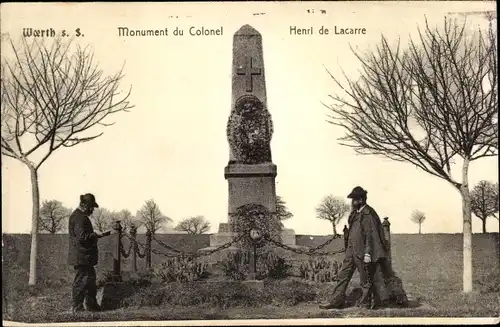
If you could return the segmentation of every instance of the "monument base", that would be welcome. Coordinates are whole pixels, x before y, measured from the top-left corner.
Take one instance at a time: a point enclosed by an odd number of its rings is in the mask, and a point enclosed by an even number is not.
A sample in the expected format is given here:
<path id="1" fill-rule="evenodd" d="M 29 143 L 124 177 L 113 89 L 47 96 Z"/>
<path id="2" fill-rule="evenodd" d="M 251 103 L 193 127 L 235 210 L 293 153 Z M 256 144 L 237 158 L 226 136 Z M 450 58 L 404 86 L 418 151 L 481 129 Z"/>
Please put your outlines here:
<path id="1" fill-rule="evenodd" d="M 229 230 L 229 225 L 226 223 L 220 223 L 218 232 L 210 235 L 210 248 L 213 248 L 221 246 L 230 242 L 237 237 L 237 234 Z M 296 246 L 296 237 L 294 229 L 283 229 L 280 234 L 281 243 L 288 246 Z"/>
<path id="2" fill-rule="evenodd" d="M 239 251 L 240 249 L 235 246 L 230 246 L 230 247 L 217 251 L 210 255 L 202 257 L 204 261 L 213 264 L 224 259 L 229 253 L 235 253 Z M 210 247 L 203 248 L 198 250 L 199 253 L 203 253 L 211 251 L 218 248 L 220 246 L 208 246 Z"/>

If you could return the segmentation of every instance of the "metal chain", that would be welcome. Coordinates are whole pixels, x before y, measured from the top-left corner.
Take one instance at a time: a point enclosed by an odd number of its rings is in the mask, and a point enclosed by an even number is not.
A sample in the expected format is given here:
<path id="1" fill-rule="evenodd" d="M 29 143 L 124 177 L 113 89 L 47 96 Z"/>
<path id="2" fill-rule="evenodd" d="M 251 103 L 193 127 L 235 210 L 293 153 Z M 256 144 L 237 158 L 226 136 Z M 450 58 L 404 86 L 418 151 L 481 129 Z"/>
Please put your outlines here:
<path id="1" fill-rule="evenodd" d="M 146 249 L 144 250 L 142 254 L 141 253 L 139 247 L 139 243 L 137 242 L 135 242 L 135 249 L 134 249 L 139 257 L 140 259 L 145 258 L 146 254 L 147 254 Z"/>
<path id="2" fill-rule="evenodd" d="M 153 235 L 153 239 L 159 244 L 164 247 L 174 252 L 178 253 L 182 253 L 183 252 L 179 250 L 174 248 L 163 242 L 159 240 Z"/>
<path id="3" fill-rule="evenodd" d="M 246 235 L 242 233 L 242 234 L 230 242 L 224 244 L 212 250 L 200 253 L 192 253 L 180 252 L 180 251 L 176 254 L 168 253 L 164 253 L 154 249 L 150 250 L 154 253 L 168 257 L 185 257 L 196 258 L 204 256 L 208 256 L 214 253 L 225 249 L 238 242 L 244 237 L 246 236 Z"/>
<path id="4" fill-rule="evenodd" d="M 331 239 L 323 244 L 320 245 L 314 248 L 313 248 L 306 250 L 299 249 L 288 246 L 275 240 L 266 235 L 265 239 L 276 246 L 295 253 L 297 254 L 310 255 L 322 256 L 327 255 L 332 255 L 341 253 L 345 252 L 345 249 L 329 252 L 321 252 L 315 253 L 320 249 L 321 249 L 333 241 L 334 238 Z"/>
<path id="5" fill-rule="evenodd" d="M 213 249 L 209 251 L 196 254 L 197 257 L 203 256 L 207 256 L 227 248 L 243 239 L 245 237 L 246 237 L 245 233 L 241 233 L 241 234 L 230 242 L 224 244 L 217 248 Z"/>
<path id="6" fill-rule="evenodd" d="M 121 254 L 124 258 L 128 258 L 131 252 L 134 242 L 131 240 L 129 243 L 129 247 L 126 253 L 123 248 L 123 244 L 120 238 L 119 243 L 120 241 L 120 250 Z M 122 236 L 129 236 L 126 234 L 122 234 Z"/>
<path id="7" fill-rule="evenodd" d="M 314 248 L 309 249 L 309 252 L 315 252 L 323 248 L 327 245 L 331 243 L 336 237 L 334 234 L 331 239 L 320 245 Z M 345 251 L 345 249 L 343 249 L 343 250 L 338 253 L 340 253 Z"/>
<path id="8" fill-rule="evenodd" d="M 153 239 L 160 245 L 171 251 L 175 252 L 175 254 L 171 253 L 164 253 L 152 248 L 150 252 L 168 257 L 189 257 L 193 258 L 205 256 L 208 256 L 216 252 L 223 250 L 240 241 L 247 233 L 241 233 L 238 237 L 229 242 L 209 251 L 198 253 L 189 253 L 181 251 L 172 247 L 158 239 L 153 234 Z M 295 253 L 297 254 L 321 256 L 338 254 L 345 252 L 344 248 L 340 250 L 329 252 L 316 252 L 322 249 L 333 241 L 336 237 L 334 236 L 326 242 L 308 250 L 299 249 L 288 246 L 269 237 L 268 235 L 264 235 L 264 239 L 276 246 Z M 130 239 L 130 243 L 128 251 L 126 252 L 121 248 L 121 253 L 126 259 L 130 254 L 132 246 L 135 245 L 134 249 L 140 258 L 144 258 L 148 251 L 148 244 L 145 245 L 138 242 L 128 234 L 122 234 Z M 140 252 L 139 246 L 144 249 L 143 253 Z"/>
<path id="9" fill-rule="evenodd" d="M 155 254 L 161 255 L 167 257 L 173 258 L 174 257 L 182 257 L 184 256 L 180 254 L 164 253 L 159 251 L 155 249 L 151 249 L 151 252 Z"/>
<path id="10" fill-rule="evenodd" d="M 147 244 L 142 244 L 128 234 L 123 234 L 123 236 L 125 236 L 129 239 L 130 243 L 134 245 L 134 250 L 141 259 L 146 257 L 147 251 Z M 144 249 L 143 253 L 140 252 L 139 246 Z M 128 256 L 123 255 L 126 259 Z M 130 248 L 129 251 L 130 253 Z"/>

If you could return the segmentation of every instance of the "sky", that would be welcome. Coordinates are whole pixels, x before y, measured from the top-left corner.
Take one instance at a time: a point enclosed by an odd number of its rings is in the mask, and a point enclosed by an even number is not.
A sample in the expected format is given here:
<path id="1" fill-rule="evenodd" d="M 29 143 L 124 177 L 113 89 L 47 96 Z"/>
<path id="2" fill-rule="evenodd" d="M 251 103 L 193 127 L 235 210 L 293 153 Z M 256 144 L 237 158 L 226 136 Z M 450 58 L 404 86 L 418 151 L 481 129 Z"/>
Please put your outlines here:
<path id="1" fill-rule="evenodd" d="M 462 231 L 461 197 L 458 191 L 446 181 L 430 175 L 409 163 L 394 162 L 380 157 L 356 155 L 352 149 L 339 145 L 337 140 L 345 131 L 327 122 L 328 110 L 321 102 L 330 103 L 329 95 L 339 91 L 325 69 L 339 77 L 343 69 L 348 75 L 356 74 L 359 64 L 349 46 L 363 51 L 371 49 L 379 42 L 381 34 L 392 40 L 403 39 L 415 33 L 426 17 L 430 23 L 440 24 L 450 8 L 456 13 L 496 10 L 494 2 L 425 2 L 243 3 L 222 3 L 108 4 L 104 3 L 68 4 L 3 4 L 1 16 L 2 40 L 6 35 L 19 40 L 25 27 L 79 30 L 85 35 L 75 40 L 79 44 L 92 46 L 97 61 L 105 73 L 113 74 L 124 65 L 123 92 L 132 86 L 130 101 L 135 106 L 130 112 L 113 115 L 114 126 L 97 128 L 93 131 L 104 133 L 99 139 L 73 147 L 57 150 L 41 167 L 39 174 L 41 200 L 55 199 L 72 208 L 77 205 L 79 195 L 88 192 L 95 194 L 100 205 L 111 210 L 129 209 L 133 214 L 149 199 L 155 199 L 164 214 L 177 221 L 190 216 L 203 215 L 212 223 L 211 232 L 216 232 L 219 223 L 227 221 L 228 187 L 223 171 L 229 159 L 226 126 L 231 107 L 232 34 L 247 23 L 262 33 L 268 108 L 273 118 L 274 132 L 271 144 L 273 161 L 277 166 L 276 189 L 294 216 L 285 222 L 285 227 L 294 229 L 297 234 L 323 235 L 331 233 L 331 223 L 316 218 L 315 209 L 325 195 L 345 197 L 355 185 L 368 189 L 368 201 L 382 217 L 389 217 L 393 233 L 417 233 L 419 227 L 409 219 L 412 211 L 418 208 L 428 216 L 421 229 L 425 233 L 458 233 Z M 29 171 L 23 164 L 2 156 L 2 230 L 8 233 L 30 233 L 31 223 L 31 191 Z M 290 26 L 319 29 L 322 25 L 366 28 L 367 35 L 290 35 Z M 498 159 L 494 157 L 471 163 L 469 178 L 472 186 L 481 180 L 498 181 Z M 117 27 L 172 30 L 176 27 L 184 29 L 184 36 L 119 37 Z M 188 36 L 190 26 L 224 29 L 222 36 Z M 491 218 L 486 225 L 489 231 L 498 231 L 498 220 Z M 471 15 L 469 21 L 485 25 L 485 20 L 479 15 Z M 481 221 L 473 217 L 473 232 L 481 232 Z M 458 165 L 453 168 L 456 176 L 461 171 Z"/>

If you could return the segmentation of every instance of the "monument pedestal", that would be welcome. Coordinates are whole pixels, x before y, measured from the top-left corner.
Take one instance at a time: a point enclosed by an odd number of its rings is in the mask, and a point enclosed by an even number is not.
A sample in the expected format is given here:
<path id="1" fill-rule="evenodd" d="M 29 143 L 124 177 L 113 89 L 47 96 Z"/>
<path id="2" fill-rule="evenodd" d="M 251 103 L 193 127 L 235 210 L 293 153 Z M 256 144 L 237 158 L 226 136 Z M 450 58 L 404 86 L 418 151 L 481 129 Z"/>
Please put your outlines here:
<path id="1" fill-rule="evenodd" d="M 275 178 L 277 175 L 277 167 L 274 163 L 251 164 L 244 164 L 230 163 L 225 169 L 225 177 L 228 182 L 228 202 L 229 224 L 232 224 L 231 214 L 236 213 L 239 207 L 251 203 L 258 204 L 266 207 L 269 212 L 276 212 L 276 201 Z"/>

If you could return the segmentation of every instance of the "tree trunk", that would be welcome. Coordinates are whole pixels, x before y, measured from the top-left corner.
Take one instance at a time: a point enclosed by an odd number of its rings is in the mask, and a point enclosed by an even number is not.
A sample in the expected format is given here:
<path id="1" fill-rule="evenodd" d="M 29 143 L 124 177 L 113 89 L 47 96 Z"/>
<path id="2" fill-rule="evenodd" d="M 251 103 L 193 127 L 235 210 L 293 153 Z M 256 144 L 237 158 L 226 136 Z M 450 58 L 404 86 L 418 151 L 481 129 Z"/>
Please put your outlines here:
<path id="1" fill-rule="evenodd" d="M 486 218 L 484 219 L 482 219 L 482 231 L 483 233 L 487 233 L 486 228 Z"/>
<path id="2" fill-rule="evenodd" d="M 471 198 L 468 183 L 468 176 L 469 160 L 465 158 L 462 170 L 462 183 L 460 187 L 460 192 L 462 196 L 463 231 L 463 293 L 471 293 L 473 288 L 472 281 L 472 231 L 471 208 Z"/>
<path id="3" fill-rule="evenodd" d="M 419 223 L 419 234 L 421 234 L 421 223 Z"/>
<path id="4" fill-rule="evenodd" d="M 338 234 L 336 230 L 336 224 L 334 223 L 332 223 L 333 231 L 333 235 L 335 236 L 339 235 Z"/>
<path id="5" fill-rule="evenodd" d="M 28 164 L 30 170 L 32 191 L 32 219 L 31 242 L 30 264 L 29 277 L 29 285 L 35 285 L 37 281 L 36 275 L 37 273 L 37 263 L 38 241 L 38 234 L 39 212 L 39 194 L 38 173 L 36 168 Z"/>

